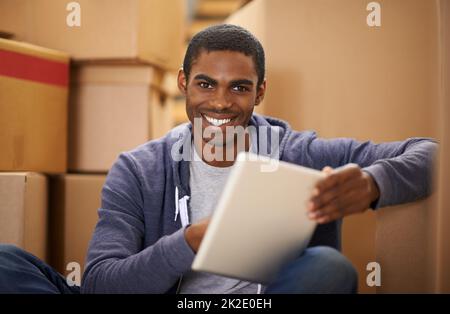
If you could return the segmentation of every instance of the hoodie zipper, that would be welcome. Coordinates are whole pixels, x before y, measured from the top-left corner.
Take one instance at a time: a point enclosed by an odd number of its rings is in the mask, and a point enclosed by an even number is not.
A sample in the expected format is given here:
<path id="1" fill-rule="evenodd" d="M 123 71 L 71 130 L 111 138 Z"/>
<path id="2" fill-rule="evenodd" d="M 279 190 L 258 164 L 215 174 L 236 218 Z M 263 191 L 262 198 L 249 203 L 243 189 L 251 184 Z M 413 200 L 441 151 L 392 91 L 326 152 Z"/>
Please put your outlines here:
<path id="1" fill-rule="evenodd" d="M 181 275 L 180 279 L 179 279 L 176 291 L 176 294 L 179 294 L 180 289 L 182 280 L 183 279 L 183 275 Z"/>

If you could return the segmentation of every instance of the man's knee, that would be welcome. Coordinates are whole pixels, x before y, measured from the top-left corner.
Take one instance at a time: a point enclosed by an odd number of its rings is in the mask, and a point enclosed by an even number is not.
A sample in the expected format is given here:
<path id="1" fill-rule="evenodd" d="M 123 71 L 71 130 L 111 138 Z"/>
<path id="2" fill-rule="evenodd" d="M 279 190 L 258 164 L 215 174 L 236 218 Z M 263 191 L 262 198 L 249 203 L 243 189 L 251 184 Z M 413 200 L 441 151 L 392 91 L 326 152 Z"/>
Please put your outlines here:
<path id="1" fill-rule="evenodd" d="M 30 265 L 40 265 L 41 261 L 37 257 L 21 248 L 14 245 L 8 244 L 0 244 L 0 266 L 2 266 L 2 272 L 9 268 L 13 270 L 18 267 L 30 267 Z"/>
<path id="2" fill-rule="evenodd" d="M 319 246 L 306 249 L 300 257 L 283 267 L 276 279 L 266 288 L 266 293 L 357 293 L 357 274 L 354 268 L 348 259 L 335 249 L 323 246 Z"/>
<path id="3" fill-rule="evenodd" d="M 50 272 L 46 271 L 44 263 L 35 256 L 16 246 L 8 244 L 0 244 L 0 293 L 59 293 L 58 289 L 48 276 Z"/>
<path id="4" fill-rule="evenodd" d="M 313 247 L 305 251 L 305 254 L 315 259 L 321 265 L 321 269 L 326 270 L 327 275 L 331 278 L 330 283 L 333 287 L 333 289 L 338 289 L 337 293 L 356 293 L 358 285 L 358 275 L 356 270 L 350 261 L 340 252 L 333 248 L 325 246 L 319 246 Z"/>
<path id="5" fill-rule="evenodd" d="M 26 254 L 26 252 L 22 249 L 14 245 L 10 244 L 4 244 L 0 243 L 0 259 L 9 258 L 13 257 L 22 256 Z"/>
<path id="6" fill-rule="evenodd" d="M 2 275 L 16 273 L 20 269 L 27 269 L 33 267 L 33 261 L 38 259 L 33 256 L 33 255 L 18 247 L 14 245 L 8 244 L 0 244 L 0 266 Z"/>

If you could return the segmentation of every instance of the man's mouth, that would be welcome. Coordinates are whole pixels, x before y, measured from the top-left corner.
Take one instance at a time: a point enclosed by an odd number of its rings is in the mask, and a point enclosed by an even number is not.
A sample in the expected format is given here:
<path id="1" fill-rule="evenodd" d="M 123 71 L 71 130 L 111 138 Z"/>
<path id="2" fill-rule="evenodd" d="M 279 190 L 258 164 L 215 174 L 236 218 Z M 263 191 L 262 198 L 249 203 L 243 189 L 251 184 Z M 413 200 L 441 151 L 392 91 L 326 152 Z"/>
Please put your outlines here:
<path id="1" fill-rule="evenodd" d="M 207 116 L 208 115 L 203 115 L 204 118 L 212 125 L 219 127 L 232 121 L 233 119 L 231 118 L 219 119 Z"/>

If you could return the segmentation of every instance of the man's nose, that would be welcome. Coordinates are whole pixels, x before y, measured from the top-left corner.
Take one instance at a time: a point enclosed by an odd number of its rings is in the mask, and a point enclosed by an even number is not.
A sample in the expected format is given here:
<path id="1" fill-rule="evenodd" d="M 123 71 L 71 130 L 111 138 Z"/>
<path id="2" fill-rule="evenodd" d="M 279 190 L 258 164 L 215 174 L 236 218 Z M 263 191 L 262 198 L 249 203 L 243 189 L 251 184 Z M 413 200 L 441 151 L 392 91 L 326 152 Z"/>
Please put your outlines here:
<path id="1" fill-rule="evenodd" d="M 214 108 L 218 111 L 222 111 L 223 110 L 231 107 L 232 106 L 232 102 L 230 98 L 225 91 L 219 92 L 221 91 L 219 91 L 216 96 L 216 97 L 213 102 L 213 104 Z"/>

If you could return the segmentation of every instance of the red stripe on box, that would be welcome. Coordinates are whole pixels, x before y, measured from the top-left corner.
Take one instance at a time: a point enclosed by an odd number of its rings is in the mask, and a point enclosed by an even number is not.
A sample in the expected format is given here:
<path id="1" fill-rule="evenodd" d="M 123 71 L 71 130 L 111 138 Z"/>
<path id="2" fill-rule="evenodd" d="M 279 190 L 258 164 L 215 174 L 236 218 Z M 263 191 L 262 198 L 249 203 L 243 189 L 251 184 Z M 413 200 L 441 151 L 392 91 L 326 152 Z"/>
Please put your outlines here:
<path id="1" fill-rule="evenodd" d="M 12 77 L 20 79 L 33 81 L 48 84 L 67 87 L 68 83 L 68 74 L 69 68 L 67 63 L 50 60 L 15 52 L 0 49 L 0 75 Z"/>

